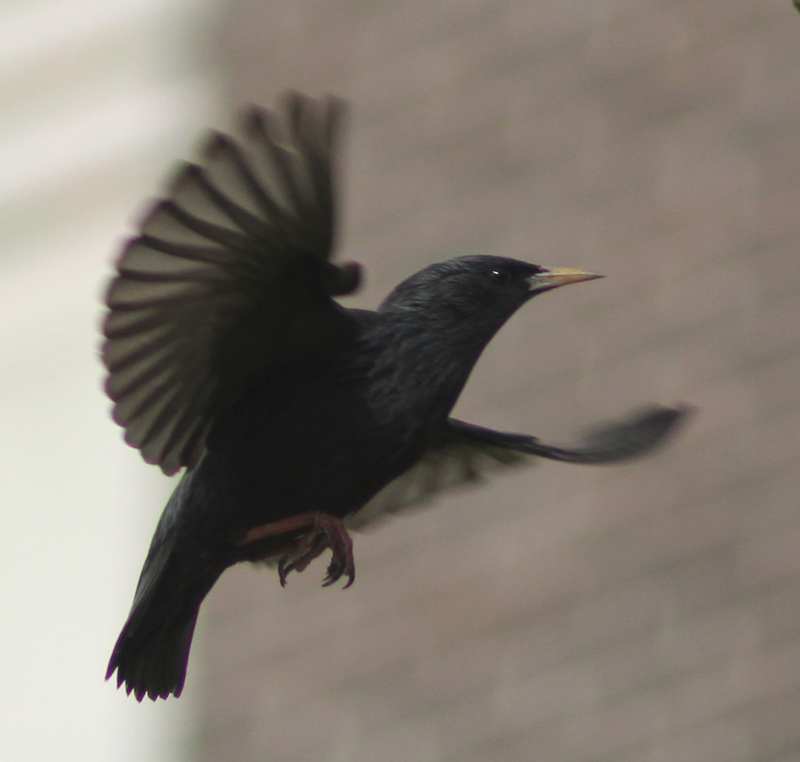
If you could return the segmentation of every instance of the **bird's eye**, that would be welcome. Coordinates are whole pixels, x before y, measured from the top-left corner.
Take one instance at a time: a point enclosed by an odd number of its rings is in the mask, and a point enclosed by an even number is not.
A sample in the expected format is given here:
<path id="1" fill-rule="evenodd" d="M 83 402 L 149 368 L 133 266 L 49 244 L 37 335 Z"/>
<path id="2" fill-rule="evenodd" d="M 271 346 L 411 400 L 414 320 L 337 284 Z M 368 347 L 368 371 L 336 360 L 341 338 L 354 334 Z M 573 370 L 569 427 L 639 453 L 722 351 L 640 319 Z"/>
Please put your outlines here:
<path id="1" fill-rule="evenodd" d="M 489 271 L 488 276 L 492 281 L 498 284 L 503 284 L 507 283 L 510 279 L 511 275 L 508 270 L 501 268 L 494 268 Z"/>

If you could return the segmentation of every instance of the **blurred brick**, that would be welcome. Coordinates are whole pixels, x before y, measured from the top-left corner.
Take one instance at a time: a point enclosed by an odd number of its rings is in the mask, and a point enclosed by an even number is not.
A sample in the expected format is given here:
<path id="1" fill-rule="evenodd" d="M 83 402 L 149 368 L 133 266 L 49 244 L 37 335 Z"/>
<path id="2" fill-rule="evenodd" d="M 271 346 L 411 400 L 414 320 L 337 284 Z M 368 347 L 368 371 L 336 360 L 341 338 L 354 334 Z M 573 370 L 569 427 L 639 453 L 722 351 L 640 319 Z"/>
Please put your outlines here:
<path id="1" fill-rule="evenodd" d="M 680 760 L 703 760 L 703 762 L 743 762 L 749 759 L 754 759 L 746 729 L 742 724 L 732 720 L 723 720 L 713 724 L 704 725 L 688 733 L 671 737 L 667 740 L 655 744 L 650 752 L 641 758 L 648 762 L 676 762 Z"/>
<path id="2" fill-rule="evenodd" d="M 652 692 L 627 697 L 623 700 L 600 706 L 592 711 L 572 714 L 563 722 L 564 747 L 560 752 L 564 759 L 591 760 L 614 759 L 633 747 L 638 746 L 659 735 L 665 727 L 665 715 L 658 695 Z"/>
<path id="3" fill-rule="evenodd" d="M 765 758 L 776 759 L 784 759 L 783 754 L 797 752 L 797 729 L 800 724 L 800 692 L 795 691 L 787 695 L 782 695 L 773 700 L 753 707 L 751 715 L 748 719 L 748 724 L 751 730 L 755 744 L 761 749 Z"/>
<path id="4" fill-rule="evenodd" d="M 762 639 L 768 643 L 797 637 L 800 632 L 800 598 L 796 595 L 798 583 L 798 577 L 789 577 L 785 583 L 771 586 L 766 592 L 761 592 L 756 603 L 756 608 Z"/>

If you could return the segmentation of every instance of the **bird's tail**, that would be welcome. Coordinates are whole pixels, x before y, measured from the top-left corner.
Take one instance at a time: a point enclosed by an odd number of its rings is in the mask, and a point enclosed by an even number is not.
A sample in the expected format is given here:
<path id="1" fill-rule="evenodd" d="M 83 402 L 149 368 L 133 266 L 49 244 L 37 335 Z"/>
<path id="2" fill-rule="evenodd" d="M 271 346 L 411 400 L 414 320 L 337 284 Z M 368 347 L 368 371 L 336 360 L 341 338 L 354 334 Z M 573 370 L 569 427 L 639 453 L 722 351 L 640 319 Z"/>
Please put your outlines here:
<path id="1" fill-rule="evenodd" d="M 175 550 L 171 543 L 160 542 L 156 535 L 140 578 L 132 609 L 113 650 L 106 676 L 108 680 L 116 671 L 118 687 L 124 685 L 128 694 L 133 693 L 139 702 L 146 695 L 153 700 L 181 694 L 184 684 L 189 653 L 200 604 L 225 568 L 221 565 L 200 567 L 197 558 Z"/>

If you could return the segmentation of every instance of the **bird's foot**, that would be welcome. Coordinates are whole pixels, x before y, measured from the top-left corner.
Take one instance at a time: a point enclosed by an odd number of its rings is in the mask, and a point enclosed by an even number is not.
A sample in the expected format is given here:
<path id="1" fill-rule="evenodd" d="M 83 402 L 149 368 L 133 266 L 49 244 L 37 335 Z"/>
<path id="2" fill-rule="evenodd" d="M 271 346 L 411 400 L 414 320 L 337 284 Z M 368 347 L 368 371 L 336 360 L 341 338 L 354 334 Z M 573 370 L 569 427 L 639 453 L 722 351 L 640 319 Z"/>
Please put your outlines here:
<path id="1" fill-rule="evenodd" d="M 295 546 L 281 557 L 278 566 L 280 584 L 285 587 L 287 575 L 292 571 L 301 572 L 327 549 L 331 549 L 332 557 L 322 586 L 331 586 L 343 576 L 348 576 L 348 582 L 343 586 L 346 590 L 355 580 L 355 568 L 352 545 L 352 541 L 342 520 L 320 512 L 310 514 L 310 525 L 305 535 L 301 537 Z"/>

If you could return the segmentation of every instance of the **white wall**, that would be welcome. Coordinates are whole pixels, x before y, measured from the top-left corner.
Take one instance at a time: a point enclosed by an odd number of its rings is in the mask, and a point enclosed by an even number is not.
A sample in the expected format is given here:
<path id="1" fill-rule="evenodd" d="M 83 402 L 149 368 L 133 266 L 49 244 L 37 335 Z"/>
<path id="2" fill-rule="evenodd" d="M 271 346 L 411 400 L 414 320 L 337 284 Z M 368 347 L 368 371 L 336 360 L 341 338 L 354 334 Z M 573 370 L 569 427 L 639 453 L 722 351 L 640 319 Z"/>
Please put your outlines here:
<path id="1" fill-rule="evenodd" d="M 207 34 L 212 17 L 211 0 L 54 0 L 35 2 L 20 0 L 0 5 L 0 436 L 0 759 L 7 761 L 153 762 L 181 759 L 181 732 L 191 700 L 191 684 L 182 700 L 140 705 L 103 681 L 106 661 L 126 614 L 151 531 L 170 485 L 126 446 L 108 416 L 109 404 L 101 392 L 102 370 L 97 358 L 100 299 L 115 250 L 146 195 L 153 193 L 174 156 L 187 155 L 199 129 L 215 119 L 215 87 Z"/>

